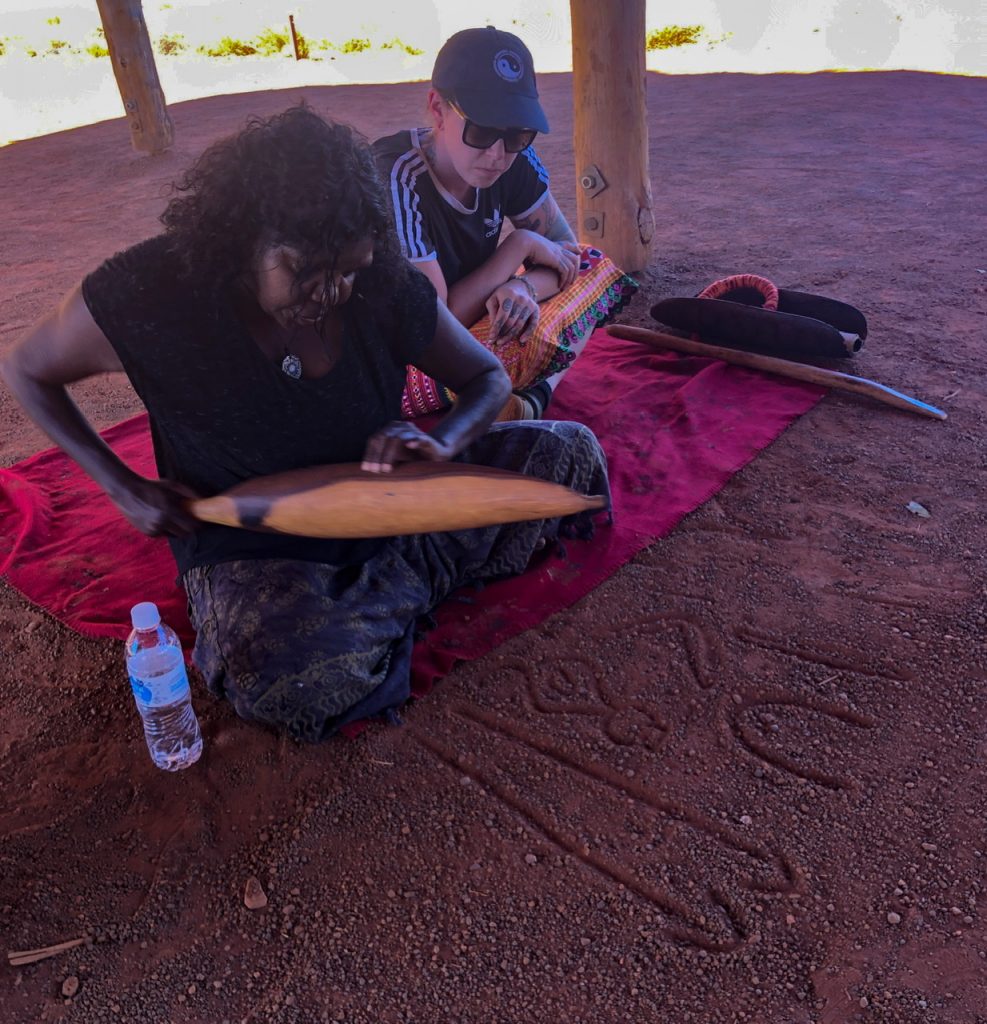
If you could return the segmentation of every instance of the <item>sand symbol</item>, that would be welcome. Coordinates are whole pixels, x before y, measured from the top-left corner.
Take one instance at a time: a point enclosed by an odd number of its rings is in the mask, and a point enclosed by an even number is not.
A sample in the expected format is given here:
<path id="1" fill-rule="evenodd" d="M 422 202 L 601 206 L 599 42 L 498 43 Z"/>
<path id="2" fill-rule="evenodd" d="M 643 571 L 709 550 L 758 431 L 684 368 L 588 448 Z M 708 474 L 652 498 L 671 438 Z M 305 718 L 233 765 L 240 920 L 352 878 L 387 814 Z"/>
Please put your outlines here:
<path id="1" fill-rule="evenodd" d="M 859 783 L 846 773 L 826 769 L 814 762 L 819 754 L 805 745 L 804 737 L 812 733 L 818 742 L 819 724 L 831 730 L 835 727 L 848 726 L 854 729 L 872 729 L 877 723 L 874 719 L 836 702 L 802 697 L 786 693 L 762 695 L 742 700 L 727 716 L 730 730 L 737 742 L 757 758 L 797 777 L 817 783 L 831 789 L 855 789 Z M 836 741 L 823 748 L 822 753 L 834 761 L 839 759 L 849 744 Z"/>
<path id="2" fill-rule="evenodd" d="M 550 715 L 579 715 L 593 721 L 611 741 L 619 745 L 642 746 L 657 754 L 664 744 L 668 731 L 668 726 L 651 702 L 636 696 L 625 697 L 619 693 L 619 682 L 612 677 L 608 679 L 587 662 L 571 660 L 560 664 L 549 679 L 527 679 L 527 693 L 531 706 L 540 713 Z"/>
<path id="3" fill-rule="evenodd" d="M 742 947 L 753 929 L 744 910 L 743 891 L 787 893 L 797 888 L 797 872 L 783 855 L 745 838 L 723 824 L 660 794 L 647 784 L 625 776 L 607 766 L 575 755 L 560 743 L 513 720 L 463 703 L 452 708 L 457 717 L 482 729 L 486 738 L 475 747 L 485 753 L 480 757 L 464 756 L 432 734 L 411 730 L 416 740 L 436 758 L 480 784 L 486 792 L 523 820 L 561 853 L 567 854 L 598 875 L 629 890 L 653 906 L 660 914 L 658 930 L 666 937 L 721 954 Z M 594 829 L 606 832 L 606 842 L 588 843 L 585 838 Z M 563 802 L 552 796 L 550 790 L 567 794 Z M 500 753 L 491 748 L 491 742 L 505 747 Z M 694 882 L 712 875 L 719 881 Z"/>

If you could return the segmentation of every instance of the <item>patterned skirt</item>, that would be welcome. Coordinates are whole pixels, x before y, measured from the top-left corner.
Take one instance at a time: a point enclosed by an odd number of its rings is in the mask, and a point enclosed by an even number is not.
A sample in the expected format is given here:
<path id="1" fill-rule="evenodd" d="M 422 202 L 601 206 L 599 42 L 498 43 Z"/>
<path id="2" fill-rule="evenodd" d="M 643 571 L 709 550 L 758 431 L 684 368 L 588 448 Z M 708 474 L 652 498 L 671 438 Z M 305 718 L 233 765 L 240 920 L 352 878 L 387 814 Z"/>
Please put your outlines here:
<path id="1" fill-rule="evenodd" d="M 373 557 L 356 566 L 281 559 L 241 560 L 194 568 L 183 576 L 192 624 L 198 632 L 192 657 L 212 693 L 228 698 L 240 716 L 286 730 L 298 740 L 322 741 L 347 722 L 381 714 L 404 703 L 410 696 L 410 669 L 415 623 L 457 587 L 522 573 L 536 550 L 562 533 L 592 533 L 592 516 L 582 512 L 579 516 L 386 539 Z M 557 421 L 496 425 L 457 460 L 512 470 L 571 487 L 584 494 L 609 494 L 605 456 L 591 430 L 580 424 Z"/>
<path id="2" fill-rule="evenodd" d="M 574 361 L 573 345 L 597 327 L 609 322 L 627 303 L 639 286 L 598 249 L 584 247 L 578 277 L 569 288 L 540 304 L 539 321 L 531 337 L 523 345 L 516 339 L 498 343 L 495 351 L 510 376 L 514 390 L 529 387 L 566 369 Z M 402 404 L 402 415 L 406 420 L 448 407 L 455 397 L 451 391 L 415 367 L 409 366 Z M 474 337 L 489 348 L 490 317 L 486 316 L 470 329 Z"/>

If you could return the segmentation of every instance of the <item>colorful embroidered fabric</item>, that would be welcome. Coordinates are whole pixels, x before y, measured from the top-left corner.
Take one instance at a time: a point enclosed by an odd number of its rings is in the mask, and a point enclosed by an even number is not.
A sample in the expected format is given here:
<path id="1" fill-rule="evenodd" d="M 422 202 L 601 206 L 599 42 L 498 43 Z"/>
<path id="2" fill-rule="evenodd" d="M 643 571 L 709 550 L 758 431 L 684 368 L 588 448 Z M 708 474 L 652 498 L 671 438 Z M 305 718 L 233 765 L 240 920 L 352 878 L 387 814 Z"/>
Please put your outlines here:
<path id="1" fill-rule="evenodd" d="M 610 321 L 627 303 L 639 286 L 598 249 L 585 246 L 577 279 L 568 289 L 541 303 L 539 322 L 531 338 L 522 346 L 515 338 L 492 347 L 488 341 L 490 320 L 487 315 L 470 329 L 474 337 L 497 354 L 508 373 L 515 389 L 531 386 L 567 368 L 573 361 L 572 345 L 581 337 Z M 455 397 L 451 391 L 415 367 L 408 366 L 405 392 L 402 399 L 402 417 L 412 418 L 449 407 Z"/>

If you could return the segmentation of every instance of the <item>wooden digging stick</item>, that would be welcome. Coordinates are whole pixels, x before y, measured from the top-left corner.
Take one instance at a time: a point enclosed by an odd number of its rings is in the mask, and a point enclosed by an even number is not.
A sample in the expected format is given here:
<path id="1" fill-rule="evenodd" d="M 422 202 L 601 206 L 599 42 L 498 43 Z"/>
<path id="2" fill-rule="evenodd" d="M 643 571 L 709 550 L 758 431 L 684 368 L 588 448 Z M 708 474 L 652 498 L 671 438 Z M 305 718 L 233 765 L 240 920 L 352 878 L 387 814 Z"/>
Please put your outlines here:
<path id="1" fill-rule="evenodd" d="M 612 325 L 606 328 L 608 333 L 616 337 L 694 355 L 719 359 L 725 362 L 837 389 L 865 395 L 901 409 L 944 421 L 948 417 L 944 411 L 871 380 L 836 371 L 773 357 L 700 342 L 642 328 L 620 325 Z"/>

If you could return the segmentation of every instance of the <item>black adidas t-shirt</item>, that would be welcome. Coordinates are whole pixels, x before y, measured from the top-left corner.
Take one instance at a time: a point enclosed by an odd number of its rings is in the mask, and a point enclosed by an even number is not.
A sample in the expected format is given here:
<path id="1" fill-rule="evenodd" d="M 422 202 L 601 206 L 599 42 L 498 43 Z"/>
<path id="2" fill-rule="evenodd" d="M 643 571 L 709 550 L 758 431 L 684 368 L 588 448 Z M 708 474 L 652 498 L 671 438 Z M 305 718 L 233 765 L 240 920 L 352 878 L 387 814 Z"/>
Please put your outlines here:
<path id="1" fill-rule="evenodd" d="M 504 218 L 523 218 L 541 203 L 549 189 L 549 177 L 533 148 L 529 147 L 517 155 L 509 169 L 490 188 L 476 189 L 473 208 L 467 208 L 444 189 L 430 173 L 421 147 L 427 129 L 412 129 L 380 139 L 373 146 L 379 170 L 389 189 L 396 229 L 405 256 L 414 263 L 437 259 L 449 288 L 482 265 L 496 250 Z"/>
<path id="2" fill-rule="evenodd" d="M 112 257 L 83 281 L 82 294 L 91 314 L 116 351 L 133 386 L 148 411 L 159 475 L 184 483 L 205 497 L 254 477 L 317 464 L 361 461 L 366 440 L 386 423 L 399 418 L 406 364 L 414 363 L 435 335 L 436 291 L 422 274 L 406 273 L 397 285 L 374 267 L 359 272 L 351 299 L 344 307 L 343 353 L 334 368 L 321 379 L 292 379 L 282 372 L 279 361 L 266 357 L 235 314 L 230 297 L 200 295 L 189 288 L 164 236 L 155 237 Z M 382 542 L 318 540 L 205 525 L 189 538 L 169 539 L 180 570 L 236 559 L 278 557 L 351 565 L 370 556 Z"/>

